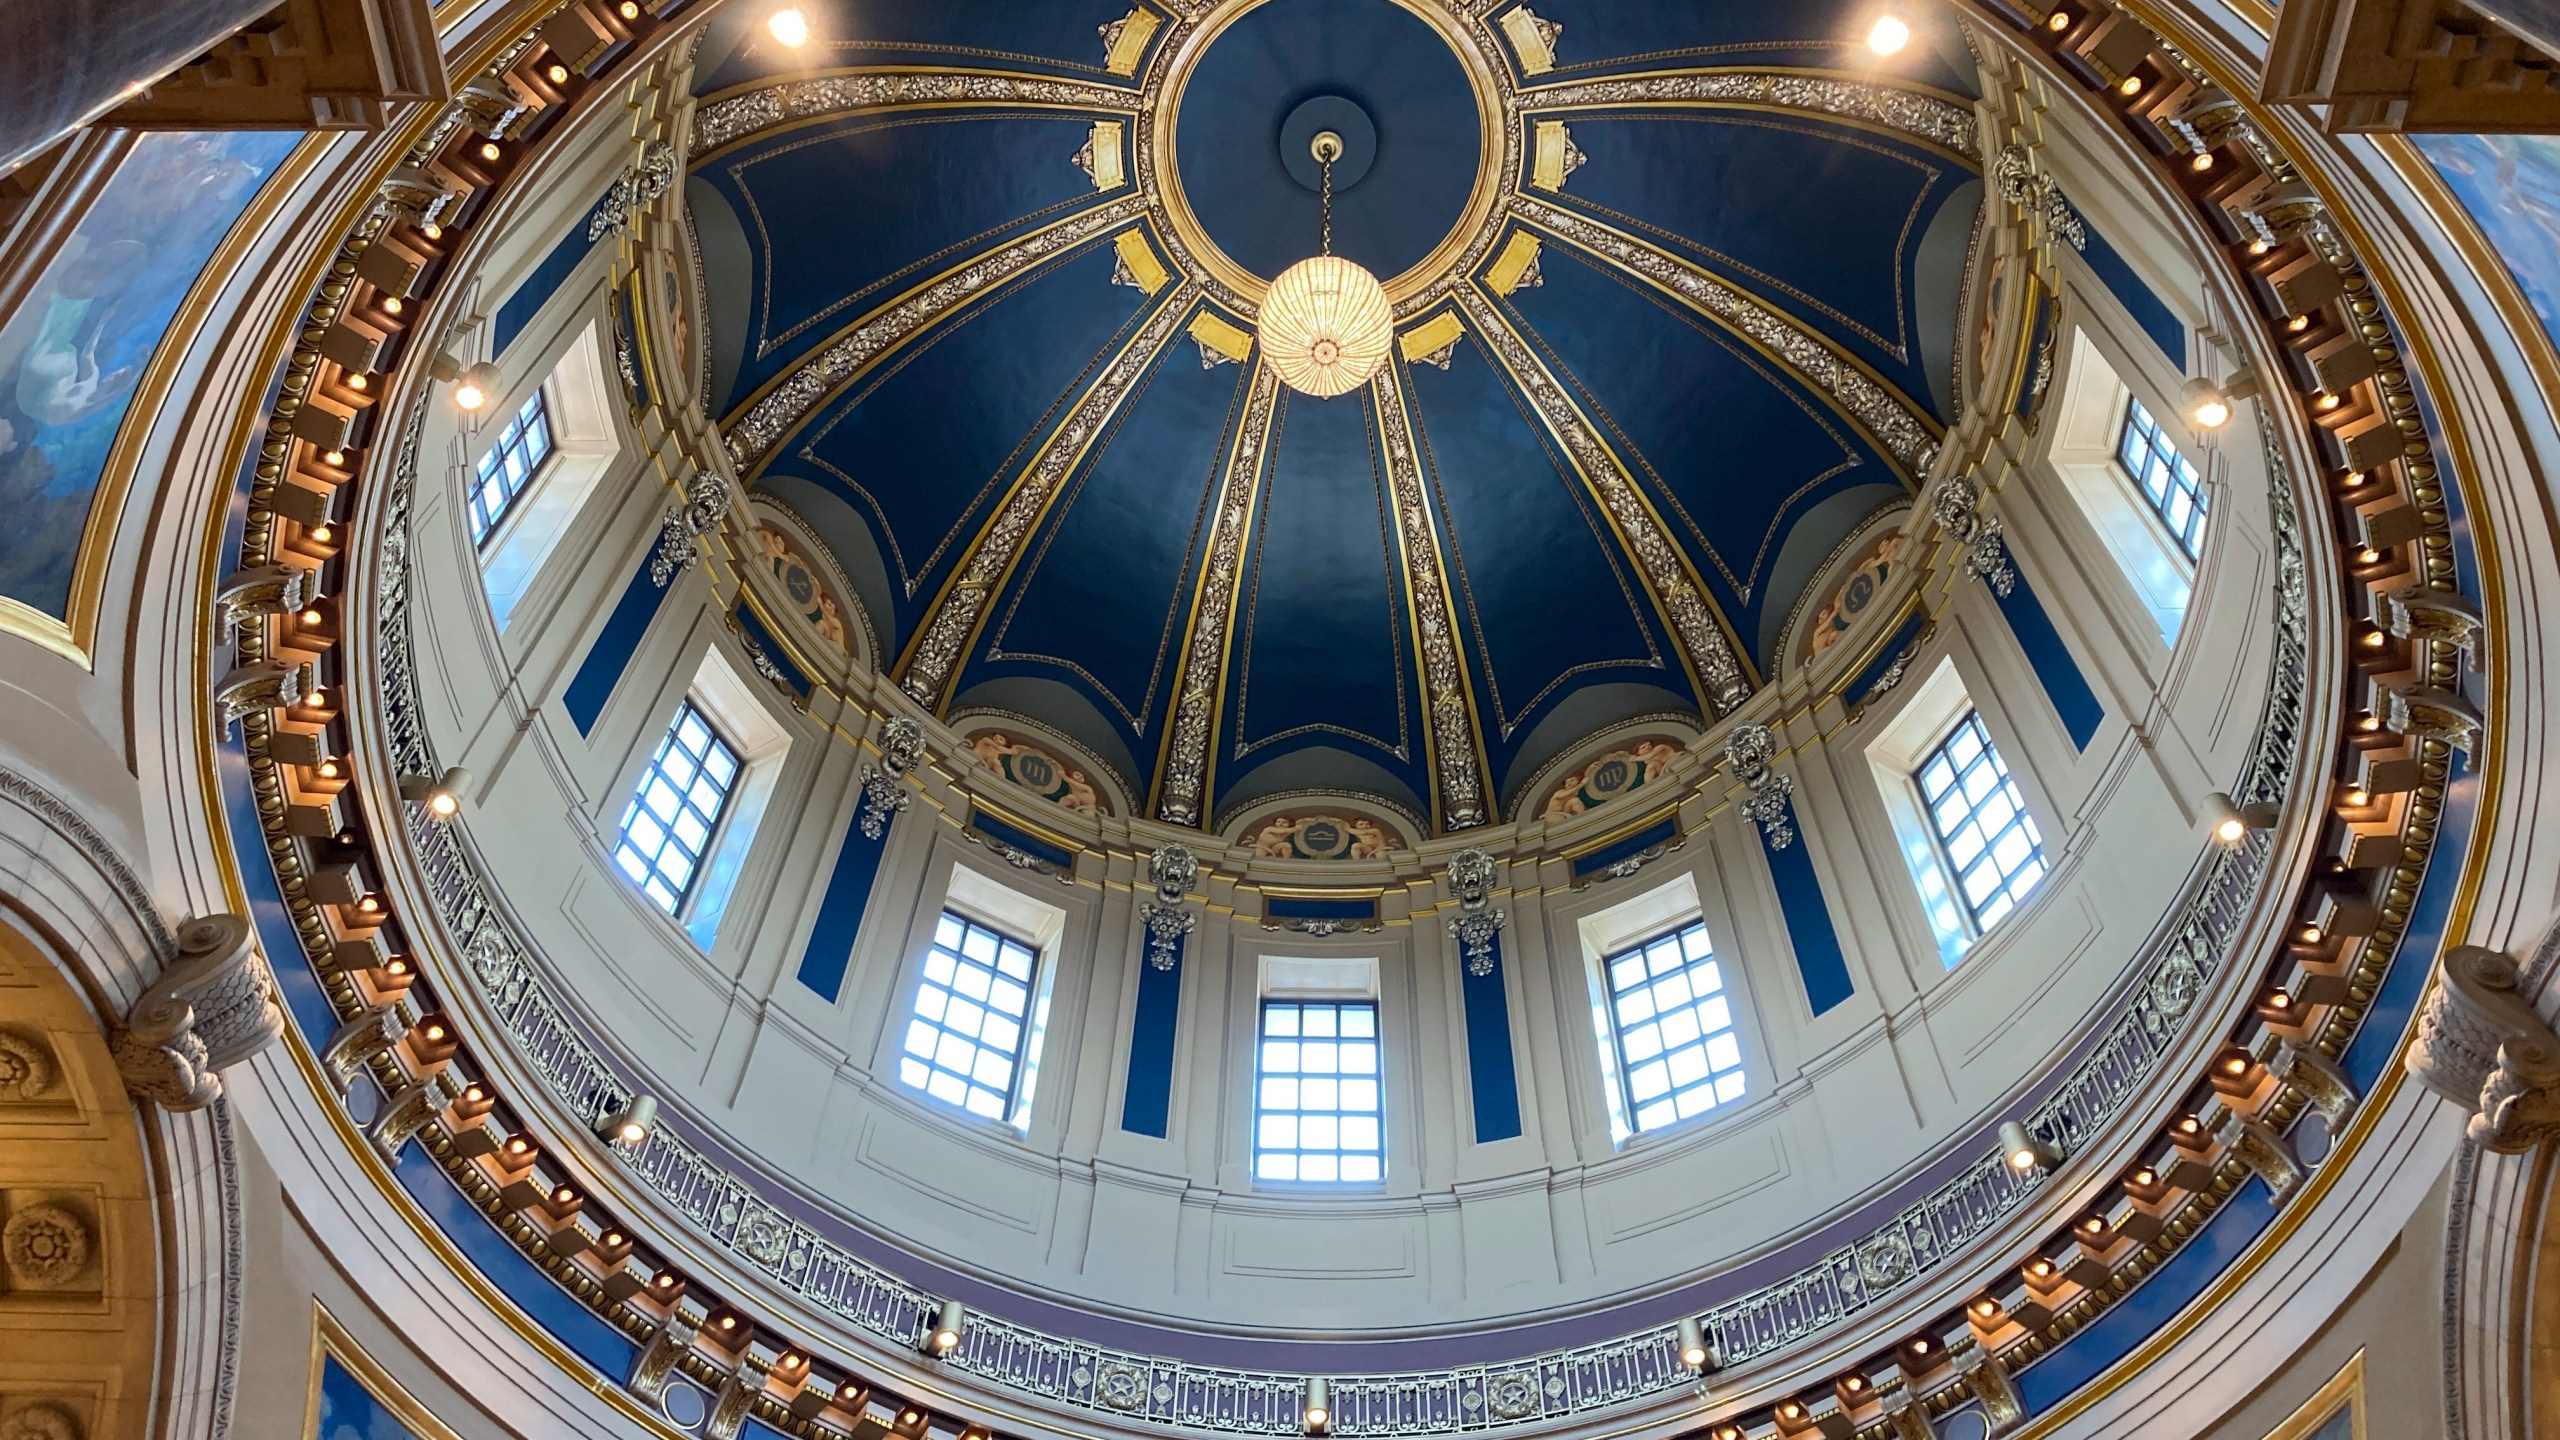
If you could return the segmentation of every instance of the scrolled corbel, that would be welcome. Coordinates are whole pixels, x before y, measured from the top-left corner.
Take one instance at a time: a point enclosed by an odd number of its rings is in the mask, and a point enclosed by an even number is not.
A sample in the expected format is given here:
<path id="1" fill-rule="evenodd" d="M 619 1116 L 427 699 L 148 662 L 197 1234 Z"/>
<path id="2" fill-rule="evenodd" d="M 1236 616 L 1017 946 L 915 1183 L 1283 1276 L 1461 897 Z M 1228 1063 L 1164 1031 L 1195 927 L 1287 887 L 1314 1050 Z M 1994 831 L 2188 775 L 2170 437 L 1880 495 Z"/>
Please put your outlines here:
<path id="1" fill-rule="evenodd" d="M 171 1110 L 199 1110 L 222 1095 L 219 1071 L 254 1056 L 283 1033 L 284 1020 L 271 975 L 256 948 L 251 923 L 239 915 L 222 914 L 197 918 L 179 929 L 175 959 L 134 1004 L 112 1041 L 112 1054 L 130 1090 Z"/>
<path id="2" fill-rule="evenodd" d="M 2476 1143 L 2497 1153 L 2522 1154 L 2560 1133 L 2560 1038 L 2518 991 L 2519 970 L 2510 956 L 2484 947 L 2462 946 L 2447 951 L 2404 1064 L 2414 1078 L 2471 1113 L 2466 1134 Z"/>
<path id="3" fill-rule="evenodd" d="M 2420 586 L 2385 594 L 2383 619 L 2388 632 L 2396 638 L 2440 642 L 2458 650 L 2466 667 L 2476 671 L 2481 668 L 2481 649 L 2485 631 L 2483 616 L 2475 603 L 2458 593 Z"/>
<path id="4" fill-rule="evenodd" d="M 218 726 L 226 735 L 235 724 L 250 713 L 287 707 L 317 688 L 317 668 L 307 663 L 266 662 L 235 667 L 215 687 L 213 698 Z"/>
<path id="5" fill-rule="evenodd" d="M 216 596 L 220 627 L 234 626 L 256 616 L 291 613 L 306 608 L 316 593 L 317 572 L 284 565 L 267 565 L 236 570 L 225 579 Z"/>

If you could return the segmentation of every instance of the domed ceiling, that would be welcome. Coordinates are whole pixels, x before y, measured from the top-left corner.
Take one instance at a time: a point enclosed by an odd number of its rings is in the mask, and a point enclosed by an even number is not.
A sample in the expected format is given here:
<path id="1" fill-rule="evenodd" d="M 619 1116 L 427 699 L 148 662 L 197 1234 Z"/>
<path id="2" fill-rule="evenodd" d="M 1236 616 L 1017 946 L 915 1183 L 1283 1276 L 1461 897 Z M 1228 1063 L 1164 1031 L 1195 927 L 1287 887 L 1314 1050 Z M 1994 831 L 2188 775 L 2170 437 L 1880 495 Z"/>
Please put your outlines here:
<path id="1" fill-rule="evenodd" d="M 798 513 L 849 574 L 901 688 L 950 719 L 993 713 L 1061 736 L 1119 778 L 1149 816 L 1201 826 L 1282 794 L 1355 794 L 1447 831 L 1511 818 L 1538 769 L 1590 736 L 1644 717 L 1721 715 L 1776 675 L 1785 628 L 1811 579 L 1863 522 L 1914 494 L 1954 405 L 1953 339 L 1981 193 L 1967 59 L 1946 25 L 1885 60 L 1861 44 L 1866 3 L 1624 0 L 1239 0 L 1157 9 L 1120 0 L 866 0 L 808 9 L 814 38 L 788 50 L 736 11 L 703 47 L 689 198 L 706 283 L 711 410 L 748 485 Z M 1269 279 L 1319 248 L 1321 176 L 1306 147 L 1317 128 L 1342 134 L 1332 245 L 1382 278 L 1397 309 L 1397 353 L 1372 385 L 1329 402 L 1288 390 L 1258 363 L 1253 320 Z"/>

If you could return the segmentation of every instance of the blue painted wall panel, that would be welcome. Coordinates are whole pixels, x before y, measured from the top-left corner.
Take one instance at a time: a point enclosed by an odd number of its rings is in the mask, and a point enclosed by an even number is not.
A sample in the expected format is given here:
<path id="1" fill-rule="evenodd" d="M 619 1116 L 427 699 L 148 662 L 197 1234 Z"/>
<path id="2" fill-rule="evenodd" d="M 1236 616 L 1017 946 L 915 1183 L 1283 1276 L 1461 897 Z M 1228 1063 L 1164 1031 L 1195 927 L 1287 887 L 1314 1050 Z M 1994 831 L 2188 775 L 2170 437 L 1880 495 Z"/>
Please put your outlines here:
<path id="1" fill-rule="evenodd" d="M 1795 842 L 1776 850 L 1764 845 L 1812 1013 L 1819 1016 L 1851 997 L 1855 986 L 1824 894 L 1790 801 L 1787 807 L 1789 824 L 1797 830 Z"/>
<path id="2" fill-rule="evenodd" d="M 887 830 L 879 841 L 863 836 L 858 820 L 850 825 L 797 971 L 799 982 L 831 1002 L 840 999 L 853 948 L 886 848 Z"/>
<path id="3" fill-rule="evenodd" d="M 1998 597 L 1999 606 L 2076 748 L 2085 748 L 2103 721 L 2105 709 L 2024 575 L 2018 574 L 2010 595 Z"/>
<path id="4" fill-rule="evenodd" d="M 1173 1081 L 1183 959 L 1187 957 L 1187 939 L 1178 943 L 1175 966 L 1163 970 L 1141 959 L 1128 1075 L 1125 1087 L 1121 1129 L 1162 1139 L 1169 1135 L 1170 1095 Z"/>
<path id="5" fill-rule="evenodd" d="M 1494 938 L 1494 966 L 1490 973 L 1480 976 L 1462 970 L 1462 990 L 1476 1142 L 1480 1144 L 1519 1137 L 1522 1128 L 1506 987 L 1502 967 L 1499 935 Z"/>
<path id="6" fill-rule="evenodd" d="M 502 355 L 545 304 L 572 275 L 594 246 L 586 237 L 593 209 L 580 215 L 571 230 L 502 303 L 492 328 L 492 353 Z"/>
<path id="7" fill-rule="evenodd" d="M 2180 318 L 2094 228 L 2090 228 L 2083 256 L 2093 271 L 2162 350 L 2173 365 L 2183 369 L 2187 362 L 2186 327 Z"/>
<path id="8" fill-rule="evenodd" d="M 645 558 L 564 692 L 562 702 L 582 735 L 590 734 L 612 692 L 642 642 L 668 591 L 653 583 Z"/>

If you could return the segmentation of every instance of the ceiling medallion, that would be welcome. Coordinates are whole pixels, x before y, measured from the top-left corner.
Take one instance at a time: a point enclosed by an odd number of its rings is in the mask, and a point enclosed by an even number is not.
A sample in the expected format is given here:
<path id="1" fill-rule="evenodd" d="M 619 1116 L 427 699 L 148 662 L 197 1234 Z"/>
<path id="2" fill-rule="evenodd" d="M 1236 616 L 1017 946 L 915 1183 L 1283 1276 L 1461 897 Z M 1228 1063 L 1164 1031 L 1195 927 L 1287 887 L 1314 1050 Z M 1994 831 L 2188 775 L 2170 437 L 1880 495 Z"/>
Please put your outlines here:
<path id="1" fill-rule="evenodd" d="M 1332 181 L 1334 164 L 1345 154 L 1342 136 L 1328 129 L 1314 136 L 1308 148 L 1322 169 L 1322 242 L 1320 254 L 1293 265 L 1274 281 L 1259 314 L 1258 331 L 1266 362 L 1290 388 L 1321 398 L 1332 398 L 1367 385 L 1388 359 L 1393 339 L 1393 311 L 1381 282 L 1365 268 L 1332 254 Z"/>

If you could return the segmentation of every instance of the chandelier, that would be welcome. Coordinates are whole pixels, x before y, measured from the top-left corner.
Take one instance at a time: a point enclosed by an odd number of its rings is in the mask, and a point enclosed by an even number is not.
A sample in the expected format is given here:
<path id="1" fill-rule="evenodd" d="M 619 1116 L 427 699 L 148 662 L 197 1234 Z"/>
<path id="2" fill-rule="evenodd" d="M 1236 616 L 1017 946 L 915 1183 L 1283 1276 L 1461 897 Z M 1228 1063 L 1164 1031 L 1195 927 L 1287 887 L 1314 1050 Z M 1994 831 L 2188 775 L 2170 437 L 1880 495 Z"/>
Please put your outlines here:
<path id="1" fill-rule="evenodd" d="M 1331 253 L 1332 168 L 1345 151 L 1342 136 L 1328 129 L 1313 137 L 1310 149 L 1322 168 L 1322 253 L 1292 266 L 1274 281 L 1259 313 L 1258 336 L 1266 362 L 1290 388 L 1321 398 L 1332 398 L 1366 385 L 1387 362 L 1393 338 L 1393 312 L 1380 282 L 1367 269 Z"/>

